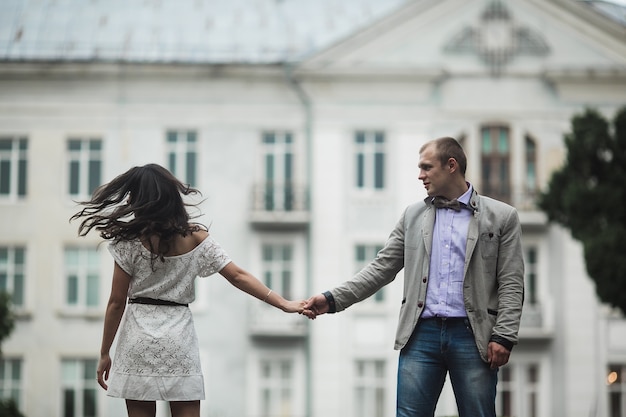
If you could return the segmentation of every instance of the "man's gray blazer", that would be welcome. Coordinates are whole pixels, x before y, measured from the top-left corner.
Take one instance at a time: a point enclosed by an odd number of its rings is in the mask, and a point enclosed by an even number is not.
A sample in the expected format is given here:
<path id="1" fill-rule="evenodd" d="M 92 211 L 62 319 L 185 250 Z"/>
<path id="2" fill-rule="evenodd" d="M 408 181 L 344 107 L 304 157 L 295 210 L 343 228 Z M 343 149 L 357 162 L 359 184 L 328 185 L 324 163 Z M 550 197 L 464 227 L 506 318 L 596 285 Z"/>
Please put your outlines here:
<path id="1" fill-rule="evenodd" d="M 474 191 L 470 199 L 470 205 L 474 213 L 470 221 L 468 232 L 463 287 L 465 308 L 482 358 L 487 362 L 487 347 L 490 340 L 497 341 L 510 349 L 517 343 L 524 293 L 524 269 L 521 239 L 521 227 L 517 211 L 511 206 L 493 199 L 479 195 Z M 372 262 L 351 279 L 330 291 L 335 301 L 337 311 L 341 311 L 373 294 L 385 285 L 393 281 L 400 270 L 404 268 L 404 292 L 395 341 L 395 349 L 403 349 L 414 330 L 424 308 L 428 279 L 436 208 L 432 204 L 417 202 L 406 209 L 383 248 Z"/>

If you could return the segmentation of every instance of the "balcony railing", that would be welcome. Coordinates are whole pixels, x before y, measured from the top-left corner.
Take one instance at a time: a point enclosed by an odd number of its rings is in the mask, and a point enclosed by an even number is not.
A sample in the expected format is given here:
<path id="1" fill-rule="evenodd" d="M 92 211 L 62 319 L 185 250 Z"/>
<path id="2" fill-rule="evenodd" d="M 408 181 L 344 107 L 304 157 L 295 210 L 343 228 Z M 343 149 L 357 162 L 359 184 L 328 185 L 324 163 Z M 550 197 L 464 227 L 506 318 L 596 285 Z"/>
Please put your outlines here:
<path id="1" fill-rule="evenodd" d="M 542 340 L 540 339 L 548 340 L 553 337 L 553 327 L 550 318 L 541 304 L 534 304 L 524 303 L 520 327 L 520 338 L 529 339 Z"/>
<path id="2" fill-rule="evenodd" d="M 307 322 L 300 314 L 286 314 L 279 310 L 268 305 L 255 302 L 250 309 L 249 326 L 249 331 L 251 336 L 261 338 L 279 337 L 282 338 L 301 338 L 306 336 L 307 328 Z"/>
<path id="3" fill-rule="evenodd" d="M 277 183 L 262 183 L 254 185 L 252 194 L 251 223 L 258 228 L 304 228 L 308 226 L 310 215 L 309 210 L 308 191 L 307 187 L 290 183 L 281 184 Z"/>

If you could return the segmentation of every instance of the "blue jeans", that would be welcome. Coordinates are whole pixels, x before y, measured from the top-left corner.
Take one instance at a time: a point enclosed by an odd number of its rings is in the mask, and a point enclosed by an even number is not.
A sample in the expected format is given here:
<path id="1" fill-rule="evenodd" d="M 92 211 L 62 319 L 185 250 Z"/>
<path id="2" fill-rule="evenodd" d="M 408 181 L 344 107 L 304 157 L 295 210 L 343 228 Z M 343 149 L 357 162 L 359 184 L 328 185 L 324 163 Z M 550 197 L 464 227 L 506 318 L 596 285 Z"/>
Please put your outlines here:
<path id="1" fill-rule="evenodd" d="M 492 370 L 480 357 L 468 319 L 457 318 L 453 319 L 431 318 L 433 319 L 420 319 L 408 343 L 400 352 L 398 371 L 397 417 L 433 417 L 437 403 L 443 387 L 447 373 L 449 373 L 460 417 L 496 417 L 495 404 L 497 377 L 497 370 Z"/>

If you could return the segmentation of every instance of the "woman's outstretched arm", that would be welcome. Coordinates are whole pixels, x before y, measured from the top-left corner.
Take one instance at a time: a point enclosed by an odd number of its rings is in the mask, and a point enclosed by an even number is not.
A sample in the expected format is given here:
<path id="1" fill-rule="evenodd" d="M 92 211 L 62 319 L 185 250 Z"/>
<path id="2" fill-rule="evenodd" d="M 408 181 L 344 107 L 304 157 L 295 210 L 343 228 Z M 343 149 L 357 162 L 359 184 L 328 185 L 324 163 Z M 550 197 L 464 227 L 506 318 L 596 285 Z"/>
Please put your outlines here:
<path id="1" fill-rule="evenodd" d="M 230 282 L 235 287 L 277 308 L 289 313 L 303 313 L 306 300 L 294 301 L 287 300 L 279 294 L 274 292 L 253 275 L 238 266 L 233 262 L 229 262 L 219 273 Z"/>

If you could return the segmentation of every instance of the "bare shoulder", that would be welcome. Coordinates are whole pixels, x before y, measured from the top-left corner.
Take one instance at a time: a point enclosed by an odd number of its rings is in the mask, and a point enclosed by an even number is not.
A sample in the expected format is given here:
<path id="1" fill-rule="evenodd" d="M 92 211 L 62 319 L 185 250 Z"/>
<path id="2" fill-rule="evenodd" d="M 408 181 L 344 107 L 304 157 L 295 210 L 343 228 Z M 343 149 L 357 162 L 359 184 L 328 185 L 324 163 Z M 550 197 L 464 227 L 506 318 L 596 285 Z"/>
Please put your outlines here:
<path id="1" fill-rule="evenodd" d="M 190 233 L 184 236 L 177 236 L 174 244 L 170 251 L 168 252 L 167 256 L 173 256 L 182 255 L 186 253 L 191 251 L 203 242 L 207 238 L 209 234 L 207 230 L 202 228 L 194 228 Z"/>
<path id="2" fill-rule="evenodd" d="M 203 242 L 209 235 L 208 229 L 203 225 L 199 224 L 192 224 L 194 228 L 192 232 L 189 236 L 196 246 Z"/>

